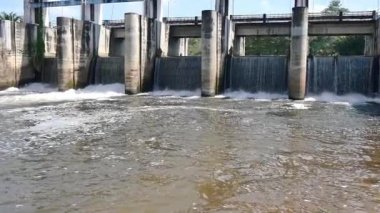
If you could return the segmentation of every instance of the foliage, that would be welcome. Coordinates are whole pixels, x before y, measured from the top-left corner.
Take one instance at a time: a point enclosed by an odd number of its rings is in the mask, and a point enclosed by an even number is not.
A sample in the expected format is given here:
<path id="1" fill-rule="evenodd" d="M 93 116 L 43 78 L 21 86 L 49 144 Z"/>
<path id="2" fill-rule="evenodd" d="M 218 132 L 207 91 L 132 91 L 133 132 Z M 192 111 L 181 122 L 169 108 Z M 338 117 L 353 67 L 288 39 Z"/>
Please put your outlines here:
<path id="1" fill-rule="evenodd" d="M 1 12 L 0 15 L 0 20 L 7 20 L 17 22 L 22 22 L 22 17 L 17 15 L 16 13 L 12 12 L 8 13 L 4 12 Z"/>
<path id="2" fill-rule="evenodd" d="M 188 54 L 191 56 L 200 56 L 201 54 L 201 39 L 199 38 L 190 38 L 189 41 L 189 45 Z"/>
<path id="3" fill-rule="evenodd" d="M 247 37 L 246 40 L 246 55 L 286 55 L 289 53 L 290 39 L 287 37 Z"/>
<path id="4" fill-rule="evenodd" d="M 337 14 L 341 11 L 343 12 L 347 12 L 350 11 L 346 8 L 344 8 L 343 9 L 342 4 L 340 0 L 331 0 L 331 2 L 330 2 L 328 7 L 321 12 L 324 14 Z"/>
<path id="5" fill-rule="evenodd" d="M 363 36 L 334 36 L 336 37 L 328 36 L 317 36 L 319 37 L 310 38 L 310 55 L 322 55 L 326 56 L 345 55 L 362 55 L 363 53 L 365 44 Z M 336 15 L 340 12 L 349 12 L 348 8 L 343 8 L 340 0 L 331 0 L 331 1 L 328 7 L 322 11 L 323 14 L 330 15 Z"/>

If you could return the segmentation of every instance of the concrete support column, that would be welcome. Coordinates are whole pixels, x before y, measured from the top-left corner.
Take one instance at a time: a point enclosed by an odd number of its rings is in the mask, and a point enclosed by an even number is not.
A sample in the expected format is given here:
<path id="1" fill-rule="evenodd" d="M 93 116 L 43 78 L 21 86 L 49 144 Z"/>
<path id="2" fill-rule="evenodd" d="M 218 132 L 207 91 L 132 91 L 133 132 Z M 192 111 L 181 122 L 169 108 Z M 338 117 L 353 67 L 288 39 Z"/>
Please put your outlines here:
<path id="1" fill-rule="evenodd" d="M 90 21 L 96 24 L 101 25 L 102 25 L 103 20 L 102 11 L 102 5 L 100 4 L 86 4 L 84 1 L 81 6 L 82 20 L 83 21 Z"/>
<path id="2" fill-rule="evenodd" d="M 73 51 L 74 53 L 72 38 L 73 37 L 72 33 L 72 21 L 70 18 L 58 17 L 57 20 L 57 65 L 58 83 L 58 87 L 59 91 L 63 91 L 74 88 L 74 72 L 73 63 L 74 65 L 73 56 Z"/>
<path id="3" fill-rule="evenodd" d="M 202 41 L 201 43 L 202 57 L 201 84 L 202 82 L 201 88 L 202 96 L 213 96 L 216 94 L 217 86 L 218 59 L 218 15 L 216 11 L 207 10 L 202 12 L 202 25 L 201 36 Z"/>
<path id="4" fill-rule="evenodd" d="M 144 16 L 150 18 L 158 20 L 158 21 L 162 21 L 163 8 L 162 7 L 162 0 L 144 0 Z"/>
<path id="5" fill-rule="evenodd" d="M 375 42 L 376 42 L 374 36 L 364 36 L 365 42 L 364 55 L 367 56 L 371 56 L 376 55 L 375 52 L 376 47 Z"/>
<path id="6" fill-rule="evenodd" d="M 46 2 L 49 0 L 37 0 L 39 1 L 31 0 L 24 0 L 24 11 L 23 22 L 26 24 L 34 24 L 38 23 L 38 18 L 40 14 L 38 13 L 42 13 L 43 20 L 43 26 L 47 27 L 49 24 L 48 8 L 37 8 L 39 9 L 33 8 L 31 4 L 37 2 Z"/>
<path id="7" fill-rule="evenodd" d="M 235 37 L 233 47 L 233 55 L 236 56 L 245 56 L 245 46 L 246 42 L 245 37 Z"/>
<path id="8" fill-rule="evenodd" d="M 141 45 L 140 41 L 141 35 L 141 16 L 137 14 L 127 13 L 125 16 L 125 65 L 124 69 L 125 75 L 125 90 L 126 94 L 138 94 L 141 90 Z"/>
<path id="9" fill-rule="evenodd" d="M 188 38 L 170 38 L 169 41 L 169 56 L 187 56 L 188 54 Z"/>
<path id="10" fill-rule="evenodd" d="M 229 8 L 230 4 L 230 0 L 216 0 L 215 3 L 215 10 L 220 14 L 223 16 L 228 16 L 230 15 L 229 11 L 230 12 Z"/>
<path id="11" fill-rule="evenodd" d="M 288 82 L 289 98 L 296 100 L 302 100 L 305 98 L 306 90 L 307 59 L 308 51 L 308 7 L 294 7 L 293 10 L 293 14 L 291 32 L 291 41 L 290 62 L 288 78 Z"/>

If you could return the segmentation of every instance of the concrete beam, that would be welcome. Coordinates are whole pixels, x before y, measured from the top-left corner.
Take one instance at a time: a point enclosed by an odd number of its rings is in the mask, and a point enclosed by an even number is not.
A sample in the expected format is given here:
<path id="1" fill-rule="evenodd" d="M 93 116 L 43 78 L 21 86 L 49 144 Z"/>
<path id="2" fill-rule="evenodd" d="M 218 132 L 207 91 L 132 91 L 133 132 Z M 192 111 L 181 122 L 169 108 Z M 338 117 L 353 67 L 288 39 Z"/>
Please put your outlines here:
<path id="1" fill-rule="evenodd" d="M 368 22 L 329 22 L 313 23 L 309 23 L 308 36 L 322 36 L 357 35 L 373 35 L 376 29 L 376 24 L 372 21 Z M 240 36 L 244 37 L 249 36 L 290 36 L 291 28 L 291 23 L 283 22 L 285 23 L 259 23 L 251 24 L 247 23 L 241 24 L 236 24 L 235 31 L 236 36 Z"/>
<path id="2" fill-rule="evenodd" d="M 170 37 L 185 38 L 200 38 L 201 36 L 201 25 L 171 25 L 170 28 Z"/>
<path id="3" fill-rule="evenodd" d="M 375 24 L 372 20 L 367 22 L 332 22 L 310 23 L 309 26 L 309 35 L 312 36 L 318 36 L 323 35 L 328 36 L 359 35 L 373 35 L 375 31 Z"/>
<path id="4" fill-rule="evenodd" d="M 82 4 L 82 0 L 56 0 L 56 1 L 31 3 L 31 7 L 34 8 L 39 8 L 58 7 L 73 6 L 77 6 Z M 135 2 L 140 2 L 145 0 L 87 0 L 87 3 L 90 4 L 97 4 L 116 3 Z"/>
<path id="5" fill-rule="evenodd" d="M 239 37 L 258 36 L 290 36 L 291 27 L 291 23 L 290 22 L 288 23 L 283 23 L 253 24 L 236 24 L 235 29 L 235 36 Z"/>

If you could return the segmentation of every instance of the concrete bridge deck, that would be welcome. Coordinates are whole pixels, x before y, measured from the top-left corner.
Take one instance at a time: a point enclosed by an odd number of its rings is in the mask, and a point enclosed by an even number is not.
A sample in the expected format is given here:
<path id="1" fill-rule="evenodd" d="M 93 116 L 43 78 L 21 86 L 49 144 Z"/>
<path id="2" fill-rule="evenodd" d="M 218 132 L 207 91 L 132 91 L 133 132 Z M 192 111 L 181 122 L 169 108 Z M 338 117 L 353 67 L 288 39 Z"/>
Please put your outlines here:
<path id="1" fill-rule="evenodd" d="M 357 12 L 353 12 L 332 14 L 313 13 L 309 13 L 309 36 L 316 36 L 355 35 L 372 35 L 376 31 L 377 25 L 376 26 L 377 14 L 375 11 L 361 11 Z M 261 15 L 233 15 L 229 17 L 235 25 L 235 35 L 240 37 L 253 36 L 290 36 L 291 30 L 291 24 L 292 14 L 263 14 Z M 201 27 L 202 21 L 201 17 L 176 17 L 172 18 L 164 18 L 165 22 L 170 25 L 170 37 L 183 38 L 201 37 Z M 105 21 L 104 24 L 109 27 L 113 28 L 115 38 L 124 38 L 124 20 L 116 20 L 112 21 Z"/>

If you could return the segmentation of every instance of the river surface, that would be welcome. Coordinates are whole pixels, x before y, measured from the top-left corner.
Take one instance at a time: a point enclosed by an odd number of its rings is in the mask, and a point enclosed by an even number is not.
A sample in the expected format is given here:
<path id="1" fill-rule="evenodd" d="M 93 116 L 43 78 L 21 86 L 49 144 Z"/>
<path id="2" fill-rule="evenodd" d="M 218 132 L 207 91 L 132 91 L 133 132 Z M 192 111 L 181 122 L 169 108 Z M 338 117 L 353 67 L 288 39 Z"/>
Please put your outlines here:
<path id="1" fill-rule="evenodd" d="M 337 101 L 321 101 L 311 98 L 303 102 L 292 102 L 280 97 L 273 100 L 262 99 L 247 99 L 246 95 L 236 98 L 210 98 L 159 96 L 155 95 L 123 96 L 121 91 L 70 93 L 45 92 L 11 89 L 0 93 L 0 212 L 314 212 L 380 212 L 380 101 L 355 103 L 345 102 L 336 97 Z"/>

